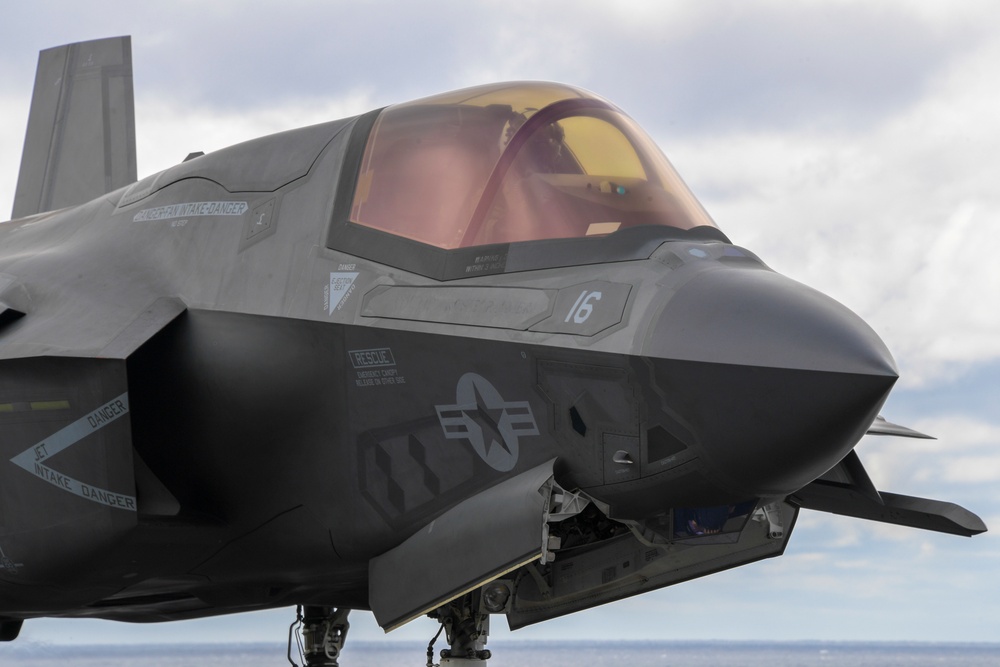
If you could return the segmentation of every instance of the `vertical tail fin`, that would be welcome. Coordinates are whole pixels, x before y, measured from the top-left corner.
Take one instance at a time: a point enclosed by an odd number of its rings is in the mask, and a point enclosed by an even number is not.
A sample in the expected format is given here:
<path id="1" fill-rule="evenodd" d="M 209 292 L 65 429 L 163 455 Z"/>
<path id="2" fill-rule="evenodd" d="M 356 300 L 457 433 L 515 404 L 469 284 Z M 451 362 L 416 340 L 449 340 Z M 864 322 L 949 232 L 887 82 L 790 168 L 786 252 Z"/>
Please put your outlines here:
<path id="1" fill-rule="evenodd" d="M 130 36 L 124 36 L 65 45 L 40 52 L 33 95 L 13 209 L 13 219 L 86 202 L 136 180 L 135 129 Z"/>

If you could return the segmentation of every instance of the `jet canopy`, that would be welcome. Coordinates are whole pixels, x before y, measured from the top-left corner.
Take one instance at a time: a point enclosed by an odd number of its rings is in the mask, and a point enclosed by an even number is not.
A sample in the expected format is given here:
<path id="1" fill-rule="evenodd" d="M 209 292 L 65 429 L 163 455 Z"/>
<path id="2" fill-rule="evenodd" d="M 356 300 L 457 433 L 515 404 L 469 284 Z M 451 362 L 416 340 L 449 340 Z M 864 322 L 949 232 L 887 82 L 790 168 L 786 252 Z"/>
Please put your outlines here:
<path id="1" fill-rule="evenodd" d="M 369 135 L 356 182 L 350 214 L 353 223 L 445 249 L 537 240 L 605 236 L 630 227 L 661 225 L 685 230 L 714 224 L 652 140 L 623 111 L 589 92 L 561 84 L 520 82 L 489 85 L 452 92 L 386 108 L 379 115 Z"/>

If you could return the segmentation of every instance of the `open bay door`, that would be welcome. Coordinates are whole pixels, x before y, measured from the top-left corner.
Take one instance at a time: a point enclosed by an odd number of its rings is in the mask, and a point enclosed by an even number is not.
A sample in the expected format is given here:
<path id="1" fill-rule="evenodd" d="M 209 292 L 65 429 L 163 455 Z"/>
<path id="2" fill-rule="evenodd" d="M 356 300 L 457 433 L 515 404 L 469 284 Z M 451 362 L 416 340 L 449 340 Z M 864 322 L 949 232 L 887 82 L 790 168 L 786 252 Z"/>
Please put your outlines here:
<path id="1" fill-rule="evenodd" d="M 558 517 L 566 504 L 572 513 L 582 498 L 564 492 L 554 480 L 552 460 L 473 496 L 447 511 L 397 547 L 370 562 L 370 603 L 378 624 L 388 632 L 532 561 L 541 559 L 547 550 L 548 524 L 554 511 Z"/>

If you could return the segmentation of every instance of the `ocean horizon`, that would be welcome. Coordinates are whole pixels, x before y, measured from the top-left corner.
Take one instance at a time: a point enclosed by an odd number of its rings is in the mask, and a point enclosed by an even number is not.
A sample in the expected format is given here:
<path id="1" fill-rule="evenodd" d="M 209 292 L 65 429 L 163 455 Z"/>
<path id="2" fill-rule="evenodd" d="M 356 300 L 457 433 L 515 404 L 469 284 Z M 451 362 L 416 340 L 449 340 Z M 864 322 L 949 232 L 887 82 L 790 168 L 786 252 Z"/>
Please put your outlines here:
<path id="1" fill-rule="evenodd" d="M 1000 664 L 1000 643 L 801 641 L 531 641 L 502 641 L 488 645 L 494 655 L 487 664 L 493 667 L 511 667 L 529 665 L 536 667 L 615 667 L 619 666 L 698 667 L 922 667 L 994 667 Z M 286 645 L 277 643 L 113 645 L 68 645 L 18 641 L 0 646 L 0 667 L 280 667 L 288 664 Z M 347 643 L 340 660 L 341 667 L 425 666 L 427 643 L 410 641 L 356 641 Z M 445 644 L 435 644 L 435 663 Z M 292 656 L 296 664 L 302 665 L 298 655 Z"/>

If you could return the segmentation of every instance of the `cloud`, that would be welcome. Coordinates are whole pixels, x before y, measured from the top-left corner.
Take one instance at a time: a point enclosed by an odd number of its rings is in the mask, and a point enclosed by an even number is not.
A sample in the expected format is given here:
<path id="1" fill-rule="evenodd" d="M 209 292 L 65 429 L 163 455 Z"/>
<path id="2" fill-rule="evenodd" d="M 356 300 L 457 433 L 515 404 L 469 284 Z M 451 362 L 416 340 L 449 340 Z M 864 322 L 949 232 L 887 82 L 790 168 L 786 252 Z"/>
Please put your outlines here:
<path id="1" fill-rule="evenodd" d="M 22 97 L 10 96 L 0 96 L 0 117 L 11 126 L 20 127 L 20 131 L 6 130 L 0 132 L 0 221 L 8 219 L 11 213 L 18 174 L 28 112 L 28 102 L 30 97 L 26 96 Z"/>
<path id="2" fill-rule="evenodd" d="M 95 7 L 57 0 L 41 0 L 28 11 L 13 8 L 7 24 L 19 26 L 3 49 L 29 68 L 39 48 L 112 34 L 132 34 L 138 83 L 160 93 L 183 96 L 192 105 L 247 109 L 311 91 L 320 96 L 368 86 L 387 102 L 503 78 L 549 78 L 585 86 L 621 102 L 644 122 L 659 118 L 686 133 L 738 128 L 784 128 L 825 122 L 837 127 L 865 124 L 918 98 L 929 78 L 983 31 L 959 9 L 946 17 L 918 12 L 904 3 L 817 2 L 799 3 L 724 1 L 701 6 L 641 1 L 617 3 L 613 9 L 595 0 L 524 4 L 494 1 L 473 3 L 445 0 L 402 4 L 385 0 L 362 3 L 270 2 L 249 13 L 243 3 L 150 2 L 139 4 L 105 0 Z M 61 16 L 55 25 L 47 16 Z"/>
<path id="3" fill-rule="evenodd" d="M 364 113 L 374 107 L 368 91 L 359 89 L 348 93 L 342 97 L 316 100 L 285 100 L 283 104 L 256 109 L 250 114 L 227 109 L 190 107 L 181 106 L 174 100 L 165 100 L 151 96 L 140 97 L 136 99 L 137 148 L 140 178 L 177 164 L 190 152 L 198 151 L 209 152 L 264 135 Z"/>
<path id="4" fill-rule="evenodd" d="M 944 499 L 969 504 L 972 509 L 981 512 L 1000 503 L 1000 430 L 1000 424 L 985 419 L 958 414 L 940 414 L 931 418 L 919 419 L 911 425 L 920 431 L 938 436 L 939 440 L 920 440 L 875 436 L 866 437 L 857 448 L 861 459 L 874 483 L 879 489 L 912 495 L 927 495 L 931 490 L 948 495 Z"/>
<path id="5" fill-rule="evenodd" d="M 967 457 L 959 461 L 948 461 L 943 468 L 943 478 L 949 482 L 966 483 L 975 483 L 1000 482 L 1000 454 L 991 456 Z"/>
<path id="6" fill-rule="evenodd" d="M 822 290 L 853 308 L 881 334 L 898 359 L 905 387 L 955 375 L 971 364 L 1000 358 L 1000 311 L 990 305 L 1000 302 L 1000 280 L 990 246 L 977 242 L 1000 231 L 1000 195 L 991 176 L 1000 173 L 1000 124 L 995 113 L 1000 101 L 990 64 L 1000 58 L 1000 42 L 989 42 L 953 61 L 947 70 L 936 74 L 920 100 L 864 130 L 817 131 L 810 128 L 722 133 L 715 137 L 675 138 L 661 141 L 723 229 L 738 243 L 747 245 L 775 268 Z"/>
<path id="7" fill-rule="evenodd" d="M 931 79 L 984 32 L 975 19 L 941 21 L 924 16 L 899 3 L 819 2 L 800 3 L 760 2 L 719 2 L 697 6 L 697 11 L 648 16 L 643 27 L 622 19 L 623 12 L 600 29 L 624 44 L 626 58 L 593 58 L 594 80 L 604 81 L 631 103 L 626 107 L 651 129 L 693 135 L 815 128 L 826 132 L 842 130 L 858 131 L 871 127 L 919 100 Z M 633 100 L 644 110 L 652 104 L 656 114 L 644 115 L 630 105 Z"/>

